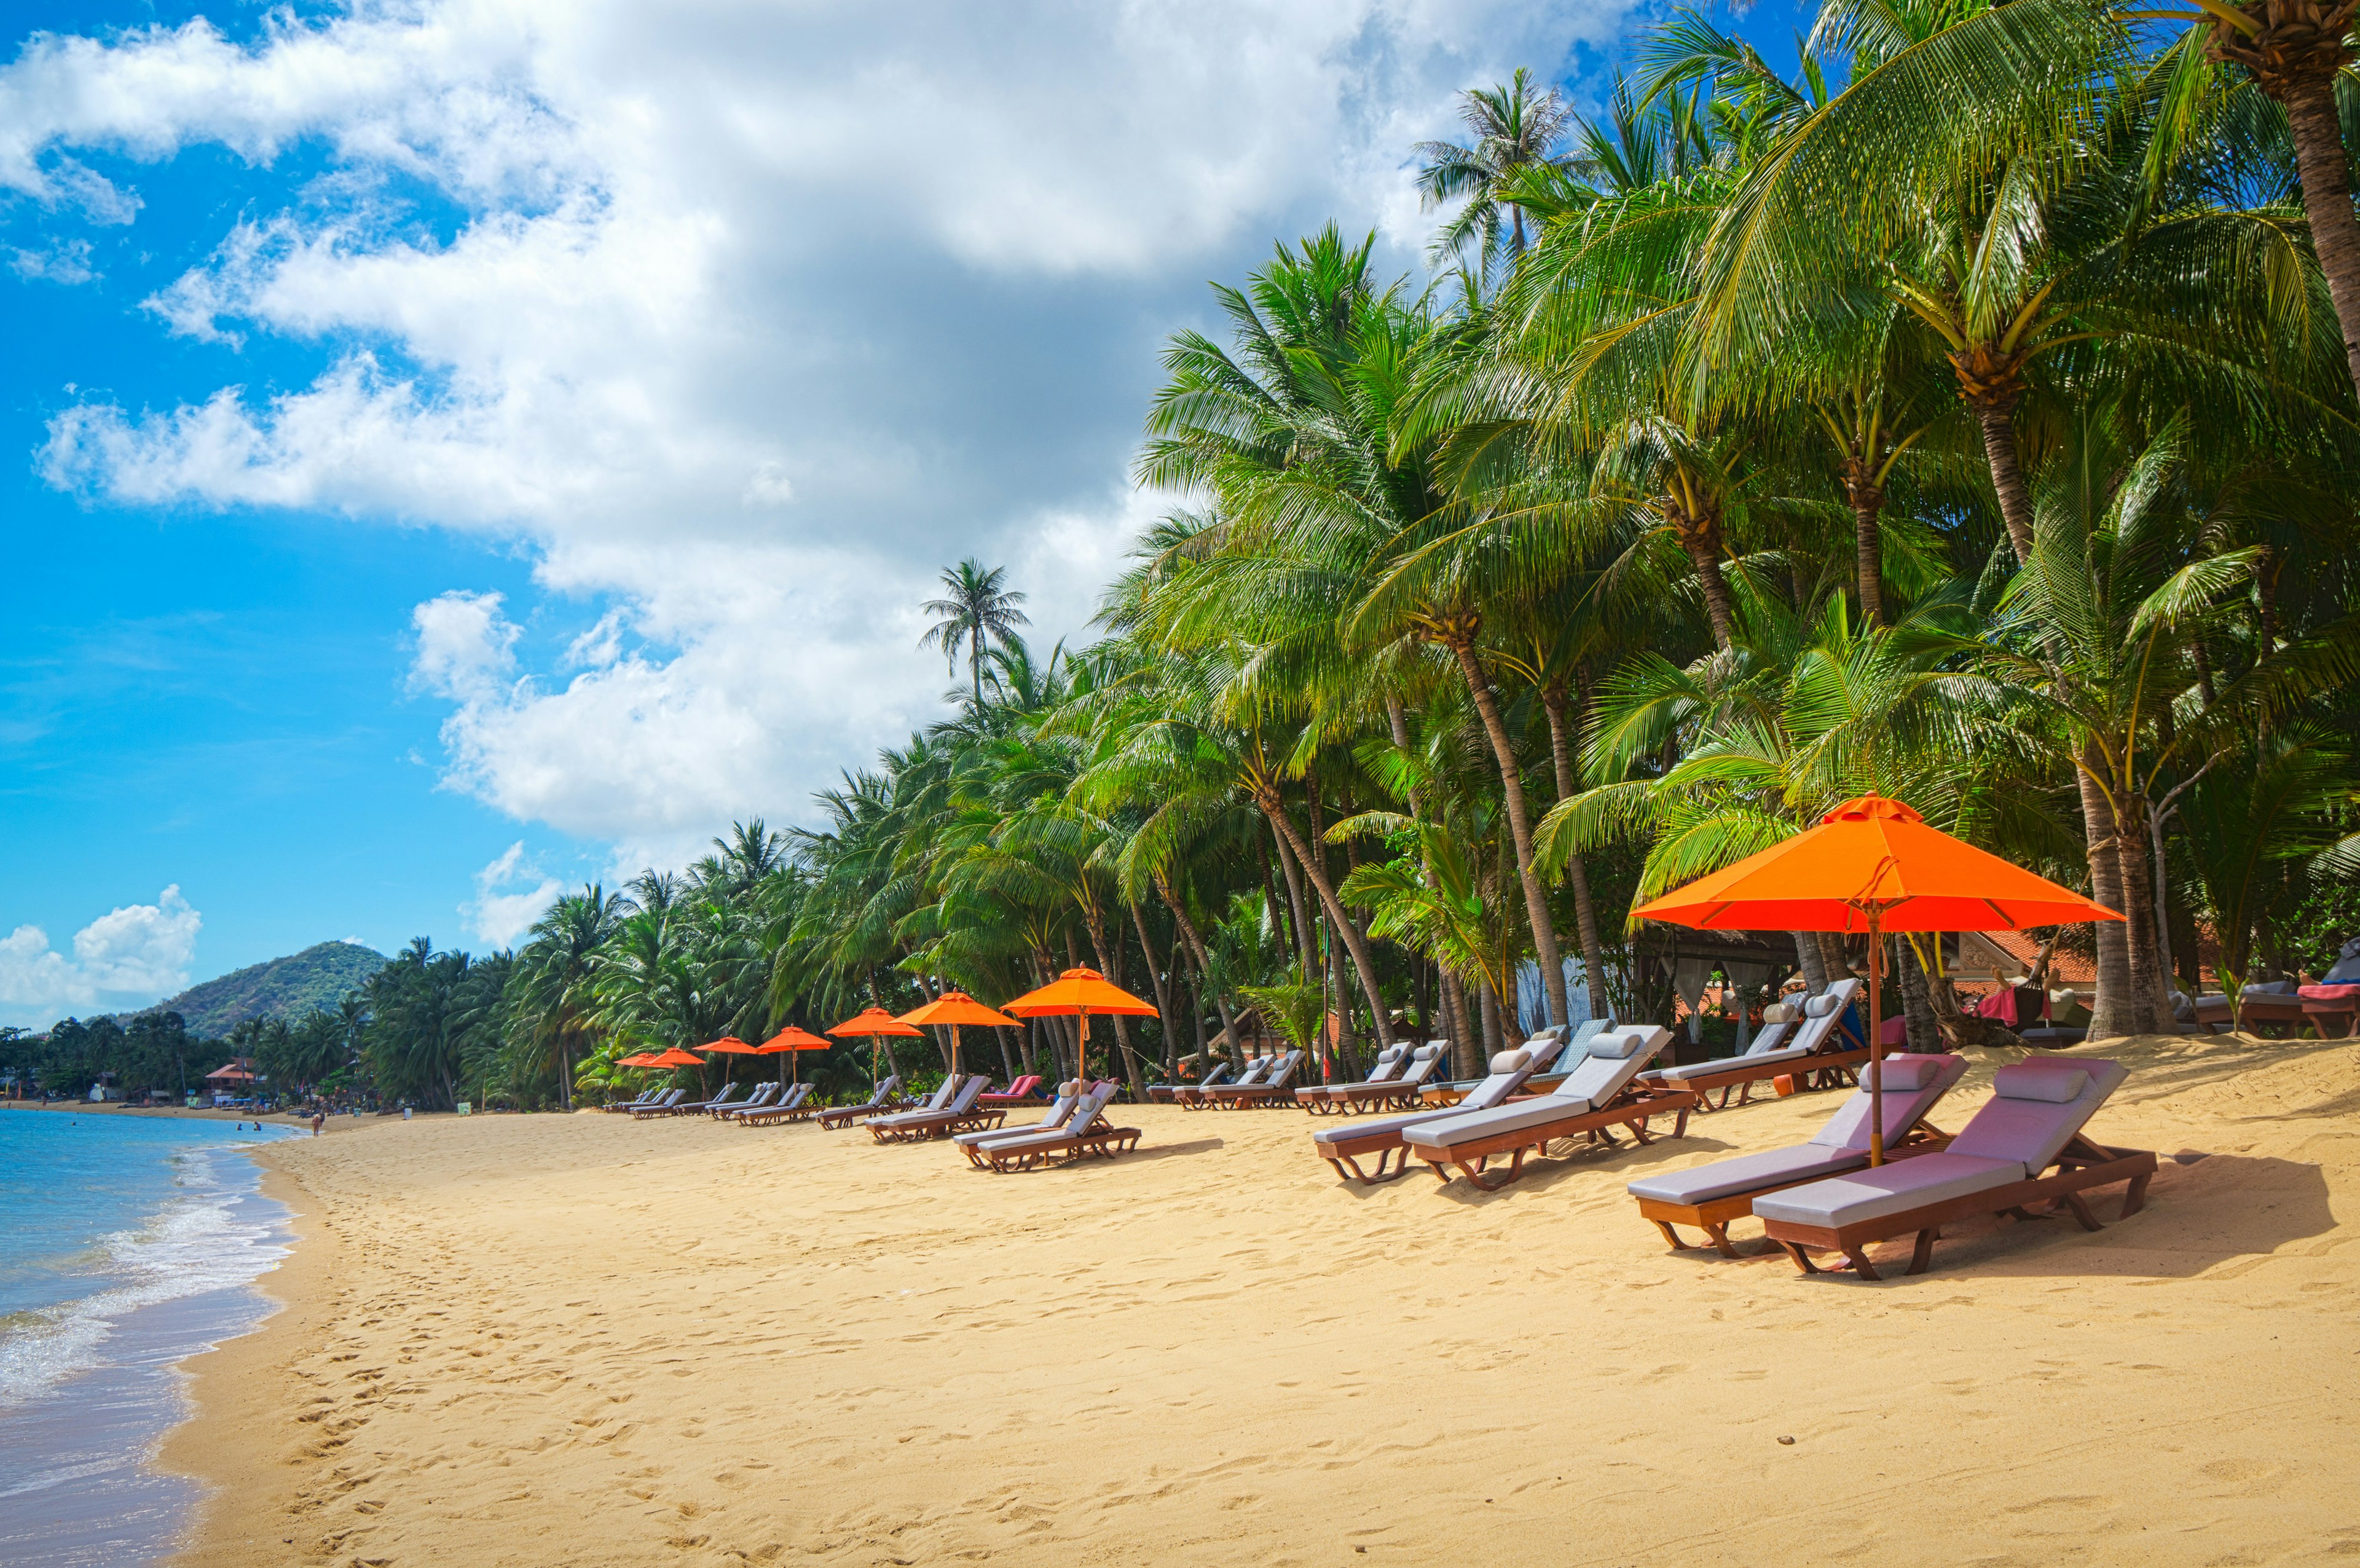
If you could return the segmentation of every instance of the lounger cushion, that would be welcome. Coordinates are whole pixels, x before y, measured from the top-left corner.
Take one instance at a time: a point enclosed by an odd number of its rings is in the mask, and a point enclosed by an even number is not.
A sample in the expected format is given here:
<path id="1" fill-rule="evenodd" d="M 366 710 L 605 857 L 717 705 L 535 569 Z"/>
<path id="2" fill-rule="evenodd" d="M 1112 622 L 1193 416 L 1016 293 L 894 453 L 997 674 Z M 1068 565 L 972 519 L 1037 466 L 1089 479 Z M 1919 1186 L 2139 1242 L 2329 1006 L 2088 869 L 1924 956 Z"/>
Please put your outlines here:
<path id="1" fill-rule="evenodd" d="M 1684 1082 L 1740 1069 L 1750 1072 L 1767 1066 L 1782 1065 L 1815 1055 L 1808 1048 L 1793 1047 L 1735 1057 L 1714 1058 L 1709 1061 L 1652 1071 L 1644 1075 L 1651 1079 L 1670 1082 Z"/>
<path id="2" fill-rule="evenodd" d="M 1950 1153 L 1981 1158 L 2015 1160 L 2034 1175 L 2046 1169 L 2128 1073 L 2126 1069 L 2114 1061 L 2085 1060 L 2068 1062 L 2023 1062 L 2014 1068 L 2086 1077 L 2086 1083 L 2073 1098 L 2061 1102 L 1996 1095 L 1983 1105 L 1948 1147 Z"/>
<path id="3" fill-rule="evenodd" d="M 1526 1066 L 1531 1060 L 1531 1052 L 1519 1047 L 1502 1051 L 1491 1057 L 1489 1063 L 1489 1073 L 1493 1075 L 1513 1072 Z"/>
<path id="4" fill-rule="evenodd" d="M 1916 1091 L 1887 1091 L 1885 1097 L 1885 1131 L 1887 1143 L 1896 1141 L 1911 1129 L 1965 1073 L 1966 1059 L 1953 1052 L 1921 1058 L 1899 1056 L 1885 1059 L 1884 1065 L 1889 1070 L 1901 1062 L 1925 1059 L 1937 1064 L 1932 1079 Z M 1864 1150 L 1869 1147 L 1871 1094 L 1865 1087 L 1857 1090 L 1810 1141 L 1824 1146 Z"/>
<path id="5" fill-rule="evenodd" d="M 1940 1057 L 1931 1054 L 1920 1055 L 1904 1055 L 1883 1059 L 1877 1065 L 1884 1092 L 1915 1091 L 1933 1081 L 1939 1072 Z"/>
<path id="6" fill-rule="evenodd" d="M 2090 1075 L 2081 1069 L 2060 1071 L 2028 1062 L 2002 1067 L 1994 1073 L 1994 1093 L 2001 1097 L 2061 1104 L 2074 1099 L 2086 1088 Z"/>
<path id="7" fill-rule="evenodd" d="M 1843 1003 L 1843 999 L 1838 996 L 1832 990 L 1809 998 L 1804 1005 L 1805 1017 L 1822 1018 L 1834 1014 Z"/>
<path id="8" fill-rule="evenodd" d="M 1980 1158 L 1946 1151 L 1922 1155 L 1872 1169 L 1864 1169 L 1758 1197 L 1752 1205 L 1756 1217 L 1830 1228 L 1877 1219 L 2024 1180 L 2024 1164 L 2013 1160 Z"/>
<path id="9" fill-rule="evenodd" d="M 1802 1015 L 1795 1006 L 1784 1003 L 1772 1003 L 1764 1007 L 1763 1016 L 1765 1024 L 1795 1022 Z"/>
<path id="10" fill-rule="evenodd" d="M 1505 1133 L 1515 1132 L 1582 1115 L 1589 1109 L 1588 1100 L 1549 1094 L 1484 1111 L 1447 1115 L 1436 1120 L 1411 1127 L 1403 1134 L 1406 1141 L 1422 1147 L 1448 1149 Z"/>
<path id="11" fill-rule="evenodd" d="M 1806 1144 L 1755 1152 L 1677 1171 L 1654 1174 L 1628 1184 L 1627 1191 L 1637 1196 L 1691 1205 L 1765 1187 L 1799 1182 L 1866 1166 L 1867 1150 Z"/>
<path id="12" fill-rule="evenodd" d="M 1601 1033 L 1587 1042 L 1587 1055 L 1593 1059 L 1626 1059 L 1644 1042 L 1647 1033 L 1642 1029 L 1635 1026 Z"/>

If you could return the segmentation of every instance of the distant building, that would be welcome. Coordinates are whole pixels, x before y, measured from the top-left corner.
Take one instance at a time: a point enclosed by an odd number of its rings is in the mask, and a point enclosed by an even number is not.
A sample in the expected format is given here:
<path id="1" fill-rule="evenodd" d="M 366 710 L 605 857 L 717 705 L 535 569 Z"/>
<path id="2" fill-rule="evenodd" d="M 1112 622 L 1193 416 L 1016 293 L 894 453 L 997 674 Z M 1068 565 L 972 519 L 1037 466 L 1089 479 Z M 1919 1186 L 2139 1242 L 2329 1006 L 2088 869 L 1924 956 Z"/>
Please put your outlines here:
<path id="1" fill-rule="evenodd" d="M 253 1058 L 235 1057 L 216 1071 L 205 1074 L 204 1081 L 216 1104 L 250 1095 L 263 1080 L 255 1071 Z"/>

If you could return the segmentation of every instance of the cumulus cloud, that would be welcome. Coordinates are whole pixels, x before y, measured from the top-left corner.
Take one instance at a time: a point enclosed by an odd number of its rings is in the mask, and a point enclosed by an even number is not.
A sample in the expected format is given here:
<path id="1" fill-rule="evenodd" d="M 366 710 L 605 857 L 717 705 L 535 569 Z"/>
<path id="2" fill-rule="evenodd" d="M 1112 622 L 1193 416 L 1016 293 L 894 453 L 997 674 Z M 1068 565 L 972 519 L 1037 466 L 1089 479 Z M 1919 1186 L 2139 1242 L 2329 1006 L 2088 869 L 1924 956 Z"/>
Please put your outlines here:
<path id="1" fill-rule="evenodd" d="M 18 926 L 0 942 L 0 1012 L 26 1023 L 46 1024 L 69 1012 L 143 1006 L 185 987 L 202 918 L 174 885 L 164 887 L 156 903 L 121 906 L 90 922 L 72 936 L 71 957 L 52 948 L 45 930 L 30 923 Z"/>
<path id="2" fill-rule="evenodd" d="M 78 153 L 161 159 L 197 143 L 225 147 L 256 166 L 252 198 L 202 260 L 146 302 L 158 332 L 230 344 L 265 335 L 321 345 L 328 366 L 307 387 L 194 386 L 169 408 L 81 401 L 56 415 L 37 464 L 47 482 L 104 505 L 259 507 L 431 523 L 530 550 L 545 600 L 516 614 L 596 620 L 550 669 L 524 669 L 509 607 L 459 583 L 416 615 L 416 688 L 447 706 L 445 781 L 508 814 L 661 857 L 690 852 L 734 812 L 796 817 L 811 792 L 929 713 L 947 681 L 917 643 L 916 608 L 939 566 L 971 554 L 1011 566 L 1044 639 L 1073 633 L 1154 504 L 1124 483 L 1163 335 L 1209 316 L 1204 280 L 1234 278 L 1328 219 L 1382 229 L 1390 267 L 1417 267 L 1426 230 L 1404 161 L 1415 140 L 1450 130 L 1455 93 L 1528 63 L 1549 74 L 1618 28 L 1629 0 L 1340 0 L 1336 4 L 916 4 L 892 13 L 715 0 L 655 9 L 607 0 L 482 5 L 419 0 L 303 21 L 283 12 L 245 41 L 199 22 L 97 39 L 42 35 L 0 72 L 0 182 L 65 212 L 105 204 Z M 298 144 L 328 149 L 348 194 L 298 193 L 272 169 Z M 439 230 L 387 194 L 396 177 L 427 186 L 461 215 Z"/>
<path id="3" fill-rule="evenodd" d="M 519 841 L 475 875 L 475 895 L 459 909 L 478 940 L 497 947 L 512 947 L 563 889 L 556 879 L 543 876 L 528 856 L 523 841 Z"/>

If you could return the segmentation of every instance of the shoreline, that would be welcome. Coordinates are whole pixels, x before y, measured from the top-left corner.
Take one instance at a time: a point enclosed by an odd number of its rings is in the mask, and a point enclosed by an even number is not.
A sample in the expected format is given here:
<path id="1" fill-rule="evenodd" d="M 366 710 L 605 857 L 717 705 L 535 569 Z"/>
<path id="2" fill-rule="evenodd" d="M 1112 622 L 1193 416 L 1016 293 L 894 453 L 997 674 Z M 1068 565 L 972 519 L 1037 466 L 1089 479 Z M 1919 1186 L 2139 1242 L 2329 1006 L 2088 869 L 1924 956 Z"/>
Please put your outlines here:
<path id="1" fill-rule="evenodd" d="M 220 1444 L 213 1435 L 225 1427 L 249 1435 L 284 1421 L 282 1375 L 300 1347 L 315 1346 L 336 1303 L 329 1290 L 336 1243 L 301 1184 L 277 1161 L 267 1146 L 244 1151 L 261 1170 L 260 1192 L 288 1209 L 292 1245 L 278 1268 L 254 1280 L 252 1288 L 273 1303 L 246 1333 L 180 1362 L 178 1370 L 186 1378 L 187 1417 L 169 1431 L 156 1451 L 154 1468 L 191 1481 L 199 1492 L 180 1530 L 179 1546 L 166 1561 L 175 1564 L 238 1563 L 270 1520 L 253 1476 L 241 1473 L 246 1462 L 241 1445 Z M 235 1551 L 224 1552 L 221 1542 L 237 1541 Z"/>
<path id="2" fill-rule="evenodd" d="M 2005 1564 L 2268 1562 L 2331 1555 L 2360 1539 L 2347 1479 L 2360 1470 L 2359 1295 L 2347 1248 L 2360 1238 L 2360 1043 L 2145 1039 L 2053 1055 L 2116 1055 L 2135 1065 L 2092 1136 L 2167 1155 L 2142 1214 L 2091 1235 L 2057 1221 L 1946 1232 L 1932 1273 L 1876 1283 L 1798 1276 L 1782 1257 L 1667 1253 L 1622 1191 L 1632 1176 L 1806 1138 L 1840 1102 L 1813 1093 L 1696 1117 L 1687 1137 L 1555 1159 L 1493 1195 L 1418 1180 L 1348 1188 L 1312 1160 L 1301 1113 L 1121 1108 L 1147 1135 L 1134 1156 L 1021 1176 L 976 1172 L 943 1146 L 877 1146 L 862 1134 L 598 1116 L 433 1117 L 255 1152 L 299 1239 L 263 1290 L 286 1305 L 256 1331 L 189 1362 L 192 1410 L 158 1462 L 208 1486 L 175 1564 L 932 1562 L 945 1559 L 1322 1563 L 1492 1558 L 1583 1563 L 1755 1563 L 1765 1534 L 1831 1557 Z M 1955 1131 L 2012 1053 L 1985 1052 L 1939 1120 Z"/>

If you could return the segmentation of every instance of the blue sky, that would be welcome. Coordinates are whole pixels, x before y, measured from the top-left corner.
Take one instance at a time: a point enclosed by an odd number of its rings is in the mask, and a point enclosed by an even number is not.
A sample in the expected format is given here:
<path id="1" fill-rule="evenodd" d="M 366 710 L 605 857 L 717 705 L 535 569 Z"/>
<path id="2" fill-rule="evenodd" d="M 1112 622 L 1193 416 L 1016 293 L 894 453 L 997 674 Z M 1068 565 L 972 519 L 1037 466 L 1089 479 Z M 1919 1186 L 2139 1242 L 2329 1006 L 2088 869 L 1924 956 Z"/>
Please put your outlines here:
<path id="1" fill-rule="evenodd" d="M 1093 7 L 932 8 L 784 19 L 770 6 L 519 4 L 507 19 L 425 1 L 395 9 L 108 5 L 10 6 L 0 70 L 0 281 L 12 349 L 1 369 L 12 588 L 0 689 L 8 852 L 1 872 L 0 1024 L 137 1004 L 205 976 L 333 937 L 481 946 L 508 938 L 556 886 L 685 857 L 738 814 L 793 820 L 812 789 L 934 713 L 945 672 L 914 647 L 927 578 L 966 552 L 1010 564 L 1045 637 L 1075 633 L 1132 532 L 1159 508 L 1124 473 L 1161 339 L 1207 317 L 1204 288 L 1328 218 L 1379 232 L 1394 266 L 1414 267 L 1425 228 L 1401 161 L 1415 139 L 1448 132 L 1451 93 L 1530 62 L 1594 103 L 1633 16 L 1614 0 L 1455 8 L 1197 6 L 1113 23 Z M 1793 10 L 1762 6 L 1736 25 L 1790 60 Z"/>

